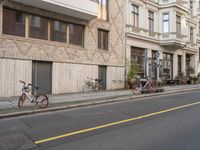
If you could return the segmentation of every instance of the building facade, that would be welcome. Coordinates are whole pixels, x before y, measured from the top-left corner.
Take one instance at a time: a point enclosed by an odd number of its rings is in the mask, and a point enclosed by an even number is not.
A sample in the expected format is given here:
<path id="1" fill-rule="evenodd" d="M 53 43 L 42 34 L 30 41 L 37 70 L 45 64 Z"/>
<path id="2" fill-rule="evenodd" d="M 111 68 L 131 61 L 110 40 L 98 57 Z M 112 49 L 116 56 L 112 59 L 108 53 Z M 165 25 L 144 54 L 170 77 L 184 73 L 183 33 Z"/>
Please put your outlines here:
<path id="1" fill-rule="evenodd" d="M 129 0 L 127 3 L 126 30 L 126 55 L 128 62 L 128 66 L 136 66 L 135 70 L 140 77 L 149 76 L 156 78 L 158 80 L 169 80 L 173 79 L 177 76 L 181 75 L 190 76 L 197 76 L 199 69 L 199 59 L 200 36 L 199 37 L 200 29 L 200 1 L 198 0 Z"/>
<path id="2" fill-rule="evenodd" d="M 1 0 L 0 3 L 0 97 L 16 96 L 20 94 L 21 85 L 18 80 L 23 80 L 29 83 L 33 83 L 34 86 L 39 86 L 41 91 L 50 94 L 56 94 L 77 92 L 81 92 L 85 81 L 87 77 L 94 78 L 101 78 L 105 90 L 115 89 L 124 87 L 125 57 L 125 29 L 124 25 L 125 11 L 125 4 L 124 0 L 82 0 L 80 3 L 80 0 L 32 0 Z"/>

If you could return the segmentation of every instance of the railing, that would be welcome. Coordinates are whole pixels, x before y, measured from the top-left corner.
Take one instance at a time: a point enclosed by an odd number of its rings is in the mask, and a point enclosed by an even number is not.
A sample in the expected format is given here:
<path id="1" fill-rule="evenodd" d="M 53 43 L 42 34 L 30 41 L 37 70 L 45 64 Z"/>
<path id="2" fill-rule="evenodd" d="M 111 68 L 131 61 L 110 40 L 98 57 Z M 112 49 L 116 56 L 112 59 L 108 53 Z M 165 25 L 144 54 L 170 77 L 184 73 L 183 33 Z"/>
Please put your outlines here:
<path id="1" fill-rule="evenodd" d="M 156 39 L 154 38 L 158 39 L 159 35 L 159 33 L 158 32 L 154 32 L 143 28 L 135 27 L 132 25 L 126 25 L 126 32 L 131 33 L 142 36 L 147 37 L 153 38 Z"/>

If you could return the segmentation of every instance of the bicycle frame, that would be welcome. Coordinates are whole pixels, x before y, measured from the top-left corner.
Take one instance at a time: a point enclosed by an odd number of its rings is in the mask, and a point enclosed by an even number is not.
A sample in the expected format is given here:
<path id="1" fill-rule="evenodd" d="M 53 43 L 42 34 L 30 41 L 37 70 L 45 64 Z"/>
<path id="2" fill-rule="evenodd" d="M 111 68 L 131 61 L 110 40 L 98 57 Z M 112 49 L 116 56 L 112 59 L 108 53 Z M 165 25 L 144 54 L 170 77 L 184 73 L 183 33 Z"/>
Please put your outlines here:
<path id="1" fill-rule="evenodd" d="M 27 87 L 25 82 L 20 80 L 21 83 L 23 83 L 22 94 L 22 95 L 25 94 L 26 96 L 26 98 L 27 96 L 30 102 L 36 101 L 31 97 L 32 96 L 28 93 L 31 91 L 27 92 L 26 93 L 26 89 L 31 90 L 31 88 L 32 84 L 28 84 Z"/>
<path id="2" fill-rule="evenodd" d="M 24 87 L 22 90 L 22 94 L 25 94 L 28 98 L 30 102 L 34 101 L 34 100 L 29 93 L 24 90 Z"/>

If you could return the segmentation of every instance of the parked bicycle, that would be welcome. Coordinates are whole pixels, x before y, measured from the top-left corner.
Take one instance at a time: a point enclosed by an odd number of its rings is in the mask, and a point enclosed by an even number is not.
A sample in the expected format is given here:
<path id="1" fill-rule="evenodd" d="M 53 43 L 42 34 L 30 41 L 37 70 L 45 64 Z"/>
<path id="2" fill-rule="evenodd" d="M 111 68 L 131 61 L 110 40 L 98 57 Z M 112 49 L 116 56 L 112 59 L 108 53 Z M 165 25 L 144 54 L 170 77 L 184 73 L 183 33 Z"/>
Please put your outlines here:
<path id="1" fill-rule="evenodd" d="M 18 107 L 22 107 L 23 106 L 26 99 L 28 98 L 28 99 L 31 103 L 35 103 L 37 107 L 41 108 L 42 109 L 48 107 L 49 101 L 47 95 L 43 94 L 37 94 L 37 92 L 39 88 L 40 87 L 35 87 L 35 91 L 33 96 L 32 98 L 30 93 L 31 91 L 32 84 L 29 83 L 26 87 L 26 83 L 25 82 L 20 80 L 20 81 L 23 85 L 22 92 L 22 94 L 19 99 L 18 103 Z"/>
<path id="2" fill-rule="evenodd" d="M 157 82 L 153 79 L 149 77 L 150 78 L 144 79 L 139 79 L 135 80 L 131 87 L 133 94 L 141 94 L 143 92 L 151 93 L 155 93 L 157 88 Z"/>
<path id="3" fill-rule="evenodd" d="M 102 85 L 101 80 L 96 78 L 97 79 L 94 79 L 89 77 L 88 76 L 86 81 L 85 79 L 85 83 L 83 87 L 83 92 L 97 91 L 102 90 Z"/>

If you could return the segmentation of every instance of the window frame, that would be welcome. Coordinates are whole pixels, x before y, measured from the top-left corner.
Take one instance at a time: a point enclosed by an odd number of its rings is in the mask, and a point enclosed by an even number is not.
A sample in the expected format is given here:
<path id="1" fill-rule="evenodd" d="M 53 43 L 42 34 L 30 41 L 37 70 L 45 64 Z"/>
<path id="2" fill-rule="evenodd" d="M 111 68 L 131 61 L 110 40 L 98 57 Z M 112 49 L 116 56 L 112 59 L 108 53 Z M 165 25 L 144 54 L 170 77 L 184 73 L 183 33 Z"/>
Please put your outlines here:
<path id="1" fill-rule="evenodd" d="M 154 32 L 154 12 L 149 10 L 148 13 L 149 27 L 149 31 Z"/>
<path id="2" fill-rule="evenodd" d="M 181 16 L 177 15 L 176 16 L 176 33 L 181 34 Z"/>
<path id="3" fill-rule="evenodd" d="M 133 25 L 132 23 L 133 27 L 134 27 L 138 28 L 139 26 L 139 6 L 138 6 L 134 4 L 132 4 L 132 13 Z"/>
<path id="4" fill-rule="evenodd" d="M 163 24 L 163 33 L 169 33 L 170 31 L 170 18 L 169 20 L 170 16 L 169 12 L 165 12 L 167 13 L 163 13 L 162 17 L 163 19 L 162 18 Z M 167 31 L 165 31 L 165 24 L 166 22 L 168 26 Z M 163 16 L 168 15 L 168 19 L 165 20 L 165 17 Z"/>
<path id="5" fill-rule="evenodd" d="M 109 31 L 104 29 L 100 29 L 99 27 L 98 31 L 98 35 L 96 36 L 98 36 L 98 40 L 97 45 L 98 45 L 98 49 L 101 50 L 109 51 Z M 106 43 L 105 46 L 106 46 L 104 49 L 104 33 L 106 33 Z M 100 35 L 100 40 L 99 38 Z"/>
<path id="6" fill-rule="evenodd" d="M 28 14 L 28 18 L 29 22 L 28 26 L 29 30 L 28 37 L 31 38 L 45 40 L 50 40 L 48 38 L 50 33 L 49 32 L 49 24 L 48 26 L 50 19 L 49 18 L 38 15 L 32 14 Z M 35 37 L 37 36 L 34 37 L 34 35 L 32 37 L 31 34 L 36 34 L 35 33 L 31 33 L 31 19 L 30 18 L 31 16 L 38 17 L 40 17 L 40 27 L 37 27 L 40 28 L 40 29 L 39 33 L 40 34 L 38 35 L 42 37 Z M 44 18 L 47 22 L 46 23 L 47 27 L 46 28 L 47 32 L 46 30 L 46 35 L 44 35 L 41 36 L 41 30 L 42 28 L 41 23 L 42 25 L 42 21 Z M 36 26 L 32 26 L 32 28 L 37 28 Z M 44 39 L 43 37 L 44 36 Z"/>
<path id="7" fill-rule="evenodd" d="M 68 36 L 67 43 L 70 45 L 80 46 L 80 47 L 84 48 L 84 42 L 85 32 L 84 34 L 85 30 L 85 27 L 83 25 L 72 23 L 67 23 L 68 32 L 67 35 Z M 69 27 L 70 24 L 73 25 L 82 27 L 82 38 L 81 45 L 77 44 L 70 43 L 70 25 Z"/>
<path id="8" fill-rule="evenodd" d="M 24 34 L 23 36 L 12 34 L 7 33 L 3 31 L 3 26 L 2 29 L 2 34 L 8 35 L 21 37 L 26 38 L 31 38 L 40 40 L 44 40 L 52 42 L 60 42 L 64 43 L 68 45 L 80 46 L 80 47 L 84 48 L 85 36 L 85 25 L 76 23 L 63 21 L 58 19 L 52 18 L 47 17 L 39 15 L 34 13 L 30 13 L 22 11 L 18 11 L 17 9 L 13 9 L 8 7 L 4 7 L 3 5 L 3 11 L 4 9 L 14 11 L 14 13 L 15 13 L 19 12 L 24 14 Z M 52 32 L 51 23 L 57 21 L 64 24 L 65 26 L 65 41 L 52 40 Z M 70 35 L 69 28 L 69 24 L 73 24 L 74 25 L 79 26 L 83 29 L 80 30 L 82 31 L 81 36 L 81 45 L 77 44 L 70 43 L 70 39 L 69 41 Z M 31 33 L 31 26 L 32 27 L 34 27 L 34 23 L 33 25 L 31 22 L 30 16 L 34 17 L 38 17 L 41 19 L 39 19 L 40 21 L 37 22 L 40 29 L 38 32 L 39 33 Z M 41 27 L 42 23 L 41 21 L 42 19 L 46 19 L 45 26 L 47 27 L 43 28 Z M 42 31 L 40 30 L 45 29 L 45 38 L 43 38 L 39 37 L 39 36 L 43 34 L 43 33 L 40 32 Z M 38 36 L 37 38 L 34 34 L 38 34 Z M 32 29 L 33 32 L 35 30 L 33 29 Z M 4 27 L 3 23 L 2 24 Z M 37 27 L 36 24 L 35 26 Z"/>
<path id="9" fill-rule="evenodd" d="M 194 28 L 192 27 L 190 27 L 190 43 L 192 43 L 193 45 L 194 41 Z"/>
<path id="10" fill-rule="evenodd" d="M 67 23 L 66 23 L 63 21 L 58 20 L 54 19 L 50 19 L 49 21 L 50 25 L 50 34 L 49 32 L 50 39 L 48 40 L 52 41 L 65 43 L 69 43 L 68 42 L 67 39 L 68 41 L 68 37 L 67 33 L 68 35 L 67 27 Z M 53 32 L 52 27 L 52 24 L 50 23 L 57 21 L 60 23 L 64 24 L 65 26 L 65 41 L 63 41 L 52 39 L 53 38 L 52 33 L 55 32 L 57 32 L 60 33 L 58 32 L 62 33 L 60 31 L 56 31 L 54 30 Z"/>
<path id="11" fill-rule="evenodd" d="M 26 35 L 26 16 L 27 14 L 25 12 L 21 11 L 6 7 L 3 6 L 2 14 L 3 12 L 2 17 L 3 17 L 2 26 L 2 34 L 14 36 L 25 37 Z M 14 32 L 10 33 L 8 31 L 4 31 L 6 30 L 5 27 L 4 21 L 5 21 L 4 17 L 5 13 L 4 11 L 6 10 L 9 11 L 13 11 L 15 14 L 15 19 L 14 23 L 15 27 L 15 29 L 18 23 L 16 23 L 16 13 L 20 13 L 24 15 L 24 25 L 22 24 L 24 27 L 22 28 L 24 28 L 22 32 L 23 32 L 22 35 L 16 33 L 16 30 L 14 34 L 12 33 Z"/>
<path id="12" fill-rule="evenodd" d="M 191 15 L 193 15 L 194 8 L 193 5 L 193 1 L 191 0 L 189 2 L 190 7 L 190 11 L 189 9 Z"/>

